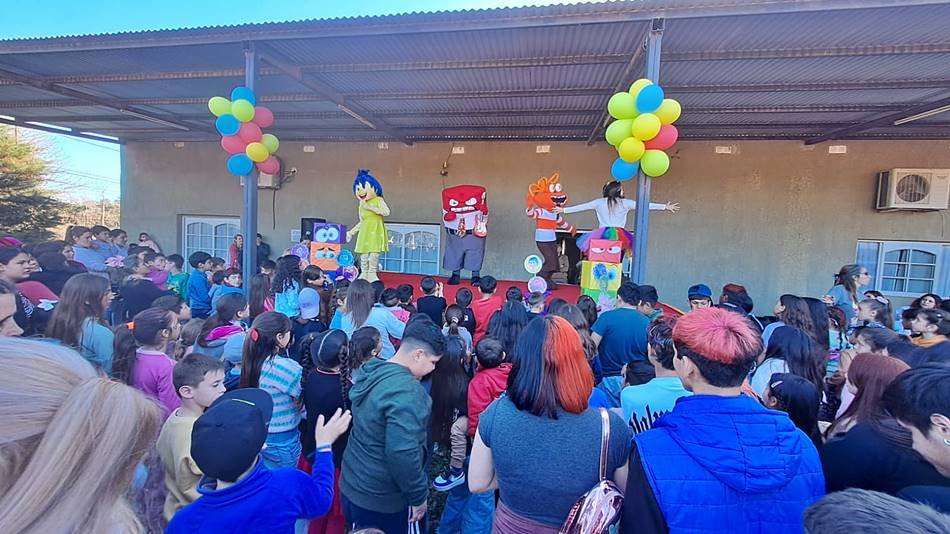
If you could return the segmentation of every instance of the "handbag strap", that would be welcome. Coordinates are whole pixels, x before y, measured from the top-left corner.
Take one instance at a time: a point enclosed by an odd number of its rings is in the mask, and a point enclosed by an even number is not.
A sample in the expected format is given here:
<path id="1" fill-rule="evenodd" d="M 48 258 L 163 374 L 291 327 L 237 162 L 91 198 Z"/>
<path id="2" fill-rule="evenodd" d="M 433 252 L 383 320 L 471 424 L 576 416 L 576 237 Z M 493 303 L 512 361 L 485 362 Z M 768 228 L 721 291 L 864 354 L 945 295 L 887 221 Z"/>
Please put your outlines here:
<path id="1" fill-rule="evenodd" d="M 608 446 L 610 435 L 610 429 L 609 414 L 607 410 L 603 408 L 599 408 L 602 423 L 600 460 L 599 471 L 600 481 L 606 480 L 607 476 L 607 462 Z"/>

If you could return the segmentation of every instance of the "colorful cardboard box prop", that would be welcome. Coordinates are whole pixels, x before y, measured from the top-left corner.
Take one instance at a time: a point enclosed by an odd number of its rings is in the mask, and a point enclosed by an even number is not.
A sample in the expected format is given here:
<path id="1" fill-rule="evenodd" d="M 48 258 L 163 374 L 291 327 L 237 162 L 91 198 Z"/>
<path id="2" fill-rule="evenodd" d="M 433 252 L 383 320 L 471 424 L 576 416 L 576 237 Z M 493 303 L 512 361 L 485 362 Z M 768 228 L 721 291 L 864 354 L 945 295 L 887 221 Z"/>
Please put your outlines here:
<path id="1" fill-rule="evenodd" d="M 618 240 L 596 239 L 589 240 L 588 260 L 594 262 L 615 263 L 620 264 L 622 260 L 622 243 Z"/>
<path id="2" fill-rule="evenodd" d="M 324 223 L 314 223 L 310 248 L 309 261 L 311 265 L 317 266 L 326 272 L 331 273 L 337 271 L 340 266 L 338 260 L 343 244 L 346 239 L 346 226 L 341 224 L 326 222 Z"/>
<path id="3" fill-rule="evenodd" d="M 610 263 L 585 260 L 581 262 L 581 286 L 583 294 L 590 294 L 585 291 L 588 290 L 608 293 L 615 297 L 621 283 L 621 265 L 618 263 Z"/>

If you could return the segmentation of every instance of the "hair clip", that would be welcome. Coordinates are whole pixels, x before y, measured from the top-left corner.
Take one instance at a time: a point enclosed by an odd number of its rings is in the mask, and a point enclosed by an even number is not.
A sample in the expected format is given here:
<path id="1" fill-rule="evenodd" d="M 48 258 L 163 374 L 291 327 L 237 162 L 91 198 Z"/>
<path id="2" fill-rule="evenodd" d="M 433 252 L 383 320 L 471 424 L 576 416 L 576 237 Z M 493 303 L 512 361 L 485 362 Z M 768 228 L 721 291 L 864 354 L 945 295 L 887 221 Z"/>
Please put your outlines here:
<path id="1" fill-rule="evenodd" d="M 889 304 L 889 300 L 882 296 L 875 296 L 874 299 L 883 304 Z"/>
<path id="2" fill-rule="evenodd" d="M 131 321 L 125 324 L 128 330 L 133 331 L 134 331 L 135 327 L 135 325 L 134 321 Z"/>
<path id="3" fill-rule="evenodd" d="M 251 328 L 249 332 L 249 335 L 252 340 L 252 341 L 256 342 L 258 341 L 260 336 L 258 330 L 255 328 Z"/>

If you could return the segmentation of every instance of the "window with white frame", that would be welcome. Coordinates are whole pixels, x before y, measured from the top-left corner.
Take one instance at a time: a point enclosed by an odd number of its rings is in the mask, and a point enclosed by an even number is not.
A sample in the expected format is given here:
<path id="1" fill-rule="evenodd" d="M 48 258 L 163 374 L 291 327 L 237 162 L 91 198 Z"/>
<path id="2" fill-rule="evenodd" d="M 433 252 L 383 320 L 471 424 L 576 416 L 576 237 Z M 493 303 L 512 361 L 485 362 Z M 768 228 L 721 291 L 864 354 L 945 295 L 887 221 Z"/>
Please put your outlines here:
<path id="1" fill-rule="evenodd" d="M 218 217 L 184 216 L 182 223 L 182 251 L 186 264 L 186 269 L 190 270 L 187 260 L 192 253 L 199 251 L 203 251 L 215 256 L 227 259 L 229 247 L 235 235 L 240 233 L 240 219 L 236 217 Z"/>
<path id="2" fill-rule="evenodd" d="M 438 275 L 440 267 L 440 256 L 441 236 L 444 231 L 442 225 L 435 224 L 386 223 L 389 240 L 389 251 L 380 255 L 380 269 L 384 271 L 417 274 Z"/>
<path id="3" fill-rule="evenodd" d="M 862 240 L 857 243 L 856 263 L 866 267 L 872 279 L 871 286 L 866 289 L 876 289 L 889 296 L 906 297 L 917 297 L 924 293 L 933 293 L 945 295 L 950 291 L 950 243 L 879 241 L 870 241 Z"/>

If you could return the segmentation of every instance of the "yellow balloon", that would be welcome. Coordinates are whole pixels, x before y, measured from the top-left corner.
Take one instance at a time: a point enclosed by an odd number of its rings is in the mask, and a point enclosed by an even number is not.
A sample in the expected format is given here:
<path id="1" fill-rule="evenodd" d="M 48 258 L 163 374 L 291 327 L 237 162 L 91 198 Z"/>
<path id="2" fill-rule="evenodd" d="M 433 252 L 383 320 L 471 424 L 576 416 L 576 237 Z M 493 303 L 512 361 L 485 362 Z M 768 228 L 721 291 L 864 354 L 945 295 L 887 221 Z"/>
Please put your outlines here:
<path id="1" fill-rule="evenodd" d="M 635 101 L 634 97 L 628 93 L 624 92 L 620 92 L 615 94 L 609 99 L 607 108 L 610 115 L 617 119 L 631 119 L 637 115 Z"/>
<path id="2" fill-rule="evenodd" d="M 642 78 L 634 82 L 630 87 L 629 92 L 632 96 L 636 97 L 636 96 L 642 88 L 653 84 L 653 82 L 646 78 Z"/>
<path id="3" fill-rule="evenodd" d="M 674 123 L 680 116 L 682 111 L 681 106 L 678 101 L 671 99 L 664 99 L 658 109 L 653 112 L 660 120 L 661 124 L 666 125 Z"/>
<path id="4" fill-rule="evenodd" d="M 231 111 L 231 102 L 226 98 L 219 96 L 215 96 L 210 99 L 208 103 L 209 109 L 214 116 L 219 117 L 225 114 L 229 114 Z"/>
<path id="5" fill-rule="evenodd" d="M 248 144 L 244 153 L 253 161 L 259 163 L 264 161 L 268 158 L 270 154 L 265 145 L 258 142 Z"/>
<path id="6" fill-rule="evenodd" d="M 637 139 L 631 137 L 624 140 L 617 148 L 620 158 L 629 163 L 632 163 L 638 161 L 644 153 L 645 149 L 644 143 Z"/>
<path id="7" fill-rule="evenodd" d="M 248 100 L 236 100 L 231 105 L 231 112 L 241 123 L 250 121 L 254 118 L 255 112 L 254 107 Z"/>
<path id="8" fill-rule="evenodd" d="M 270 154 L 274 153 L 278 150 L 279 146 L 279 140 L 275 135 L 271 134 L 263 134 L 260 142 L 263 144 Z"/>
<path id="9" fill-rule="evenodd" d="M 640 161 L 641 170 L 648 176 L 653 177 L 659 177 L 666 173 L 670 164 L 670 160 L 668 156 L 664 151 L 652 149 L 644 152 Z"/>
<path id="10" fill-rule="evenodd" d="M 606 129 L 605 137 L 608 143 L 613 146 L 617 146 L 625 139 L 631 136 L 632 132 L 631 130 L 633 122 L 633 120 L 627 119 L 623 119 L 612 122 Z"/>
<path id="11" fill-rule="evenodd" d="M 638 116 L 633 122 L 631 130 L 634 137 L 642 141 L 647 141 L 654 138 L 659 132 L 662 125 L 659 119 L 653 113 L 645 113 Z"/>

